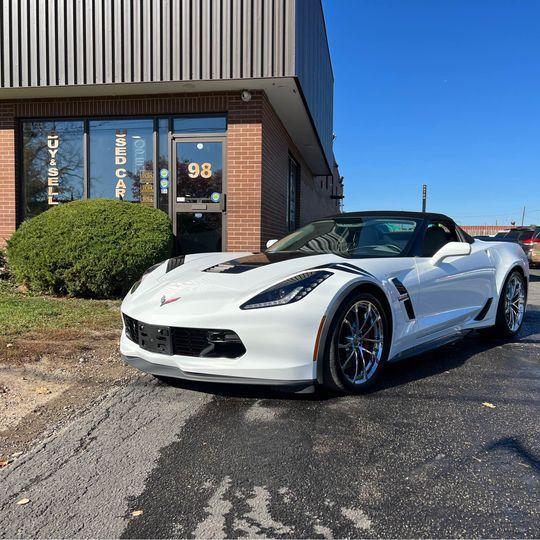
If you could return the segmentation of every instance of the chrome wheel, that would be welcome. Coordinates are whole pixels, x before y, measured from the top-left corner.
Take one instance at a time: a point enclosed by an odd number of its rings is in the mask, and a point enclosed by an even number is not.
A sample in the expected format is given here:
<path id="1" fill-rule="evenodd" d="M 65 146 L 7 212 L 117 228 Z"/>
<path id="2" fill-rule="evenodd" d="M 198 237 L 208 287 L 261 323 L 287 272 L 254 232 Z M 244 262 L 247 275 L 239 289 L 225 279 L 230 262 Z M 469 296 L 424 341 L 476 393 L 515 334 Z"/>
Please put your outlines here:
<path id="1" fill-rule="evenodd" d="M 516 332 L 520 327 L 523 320 L 525 309 L 525 288 L 523 279 L 518 273 L 514 273 L 508 282 L 505 293 L 505 317 L 508 328 L 511 332 Z"/>
<path id="2" fill-rule="evenodd" d="M 343 375 L 351 384 L 362 384 L 368 381 L 375 373 L 380 363 L 383 353 L 384 342 L 383 319 L 376 305 L 367 300 L 361 300 L 351 306 L 342 321 L 338 336 L 338 361 Z"/>

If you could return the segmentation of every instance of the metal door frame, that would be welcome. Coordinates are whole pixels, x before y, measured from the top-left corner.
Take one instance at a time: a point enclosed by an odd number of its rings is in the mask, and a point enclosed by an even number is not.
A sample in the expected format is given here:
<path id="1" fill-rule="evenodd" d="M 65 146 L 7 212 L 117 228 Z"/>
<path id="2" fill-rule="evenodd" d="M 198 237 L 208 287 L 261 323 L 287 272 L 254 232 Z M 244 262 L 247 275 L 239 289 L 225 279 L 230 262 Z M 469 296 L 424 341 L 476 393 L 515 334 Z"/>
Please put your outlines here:
<path id="1" fill-rule="evenodd" d="M 227 152 L 226 135 L 218 135 L 205 133 L 201 134 L 179 134 L 171 133 L 169 143 L 169 154 L 171 158 L 170 168 L 171 172 L 171 181 L 169 203 L 169 214 L 173 224 L 173 233 L 176 238 L 177 228 L 177 212 L 193 213 L 197 212 L 204 213 L 222 213 L 222 251 L 227 251 Z M 178 203 L 176 191 L 177 187 L 177 143 L 189 143 L 191 142 L 217 142 L 222 143 L 222 200 L 218 203 Z M 189 206 L 197 205 L 202 206 L 202 204 L 207 205 L 207 208 L 188 209 Z M 183 209 L 177 208 L 182 205 Z M 221 210 L 216 210 L 218 206 Z"/>

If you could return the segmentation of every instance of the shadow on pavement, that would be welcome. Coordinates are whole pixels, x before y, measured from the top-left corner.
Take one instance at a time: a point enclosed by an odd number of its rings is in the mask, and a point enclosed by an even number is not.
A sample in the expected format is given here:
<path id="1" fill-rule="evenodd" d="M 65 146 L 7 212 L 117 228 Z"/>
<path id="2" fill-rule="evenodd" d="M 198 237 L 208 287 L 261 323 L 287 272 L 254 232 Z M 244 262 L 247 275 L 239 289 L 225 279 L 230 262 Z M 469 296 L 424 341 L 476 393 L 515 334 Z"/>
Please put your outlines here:
<path id="1" fill-rule="evenodd" d="M 520 441 L 513 437 L 505 437 L 494 442 L 487 447 L 487 451 L 505 451 L 513 454 L 531 467 L 536 473 L 540 473 L 540 458 L 530 452 L 522 445 Z"/>
<path id="2" fill-rule="evenodd" d="M 372 392 L 376 392 L 385 389 L 404 385 L 419 380 L 439 375 L 443 373 L 460 367 L 473 357 L 505 343 L 505 341 L 499 339 L 487 338 L 475 332 L 463 339 L 425 353 L 388 365 L 382 381 Z"/>
<path id="3" fill-rule="evenodd" d="M 176 387 L 223 397 L 262 399 L 281 399 L 304 401 L 323 401 L 337 397 L 321 390 L 315 387 L 312 393 L 296 393 L 275 387 L 256 385 L 232 384 L 210 383 L 168 378 L 162 380 L 164 384 Z"/>
<path id="4" fill-rule="evenodd" d="M 540 344 L 540 337 L 537 339 L 525 339 L 535 335 L 540 336 L 540 310 L 533 307 L 529 305 L 527 309 L 523 325 L 518 336 L 518 341 L 521 343 L 533 343 Z"/>

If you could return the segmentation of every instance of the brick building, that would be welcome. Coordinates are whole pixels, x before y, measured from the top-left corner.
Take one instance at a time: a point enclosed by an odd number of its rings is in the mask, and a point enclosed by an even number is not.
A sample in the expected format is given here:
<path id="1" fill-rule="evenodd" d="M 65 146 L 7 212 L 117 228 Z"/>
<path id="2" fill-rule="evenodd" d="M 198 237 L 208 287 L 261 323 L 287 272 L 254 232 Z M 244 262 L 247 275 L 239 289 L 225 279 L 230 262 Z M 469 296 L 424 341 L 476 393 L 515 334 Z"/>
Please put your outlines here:
<path id="1" fill-rule="evenodd" d="M 315 218 L 339 212 L 343 189 L 332 149 L 333 77 L 322 8 L 319 0 L 19 0 L 2 0 L 0 10 L 0 241 L 8 238 L 20 222 L 65 201 L 94 197 L 117 198 L 160 208 L 171 216 L 180 252 L 223 250 L 259 250 L 269 239 L 279 237 Z"/>
<path id="2" fill-rule="evenodd" d="M 462 229 L 472 236 L 494 236 L 498 233 L 502 231 L 509 230 L 515 228 L 515 224 L 513 225 L 459 225 Z"/>

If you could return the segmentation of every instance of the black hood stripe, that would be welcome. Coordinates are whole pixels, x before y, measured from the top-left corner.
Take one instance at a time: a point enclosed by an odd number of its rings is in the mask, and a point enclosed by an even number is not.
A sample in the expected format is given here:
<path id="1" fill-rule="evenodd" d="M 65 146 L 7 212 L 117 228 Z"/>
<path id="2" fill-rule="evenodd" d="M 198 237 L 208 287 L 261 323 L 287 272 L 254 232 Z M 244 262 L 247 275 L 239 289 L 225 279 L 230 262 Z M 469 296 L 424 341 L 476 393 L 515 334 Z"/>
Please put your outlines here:
<path id="1" fill-rule="evenodd" d="M 166 269 L 166 273 L 167 273 L 184 264 L 185 258 L 185 256 L 179 256 L 171 258 L 168 262 Z"/>
<path id="2" fill-rule="evenodd" d="M 307 256 L 315 256 L 311 253 L 293 252 L 261 252 L 217 264 L 204 270 L 205 272 L 238 274 L 268 265 Z"/>
<path id="3" fill-rule="evenodd" d="M 234 274 L 240 274 L 264 266 L 302 257 L 317 256 L 320 254 L 297 252 L 261 252 L 217 264 L 204 270 L 204 272 Z M 338 262 L 336 263 L 331 263 L 314 267 L 308 270 L 332 269 L 350 273 L 357 275 L 368 276 L 374 278 L 372 274 L 347 262 Z"/>

